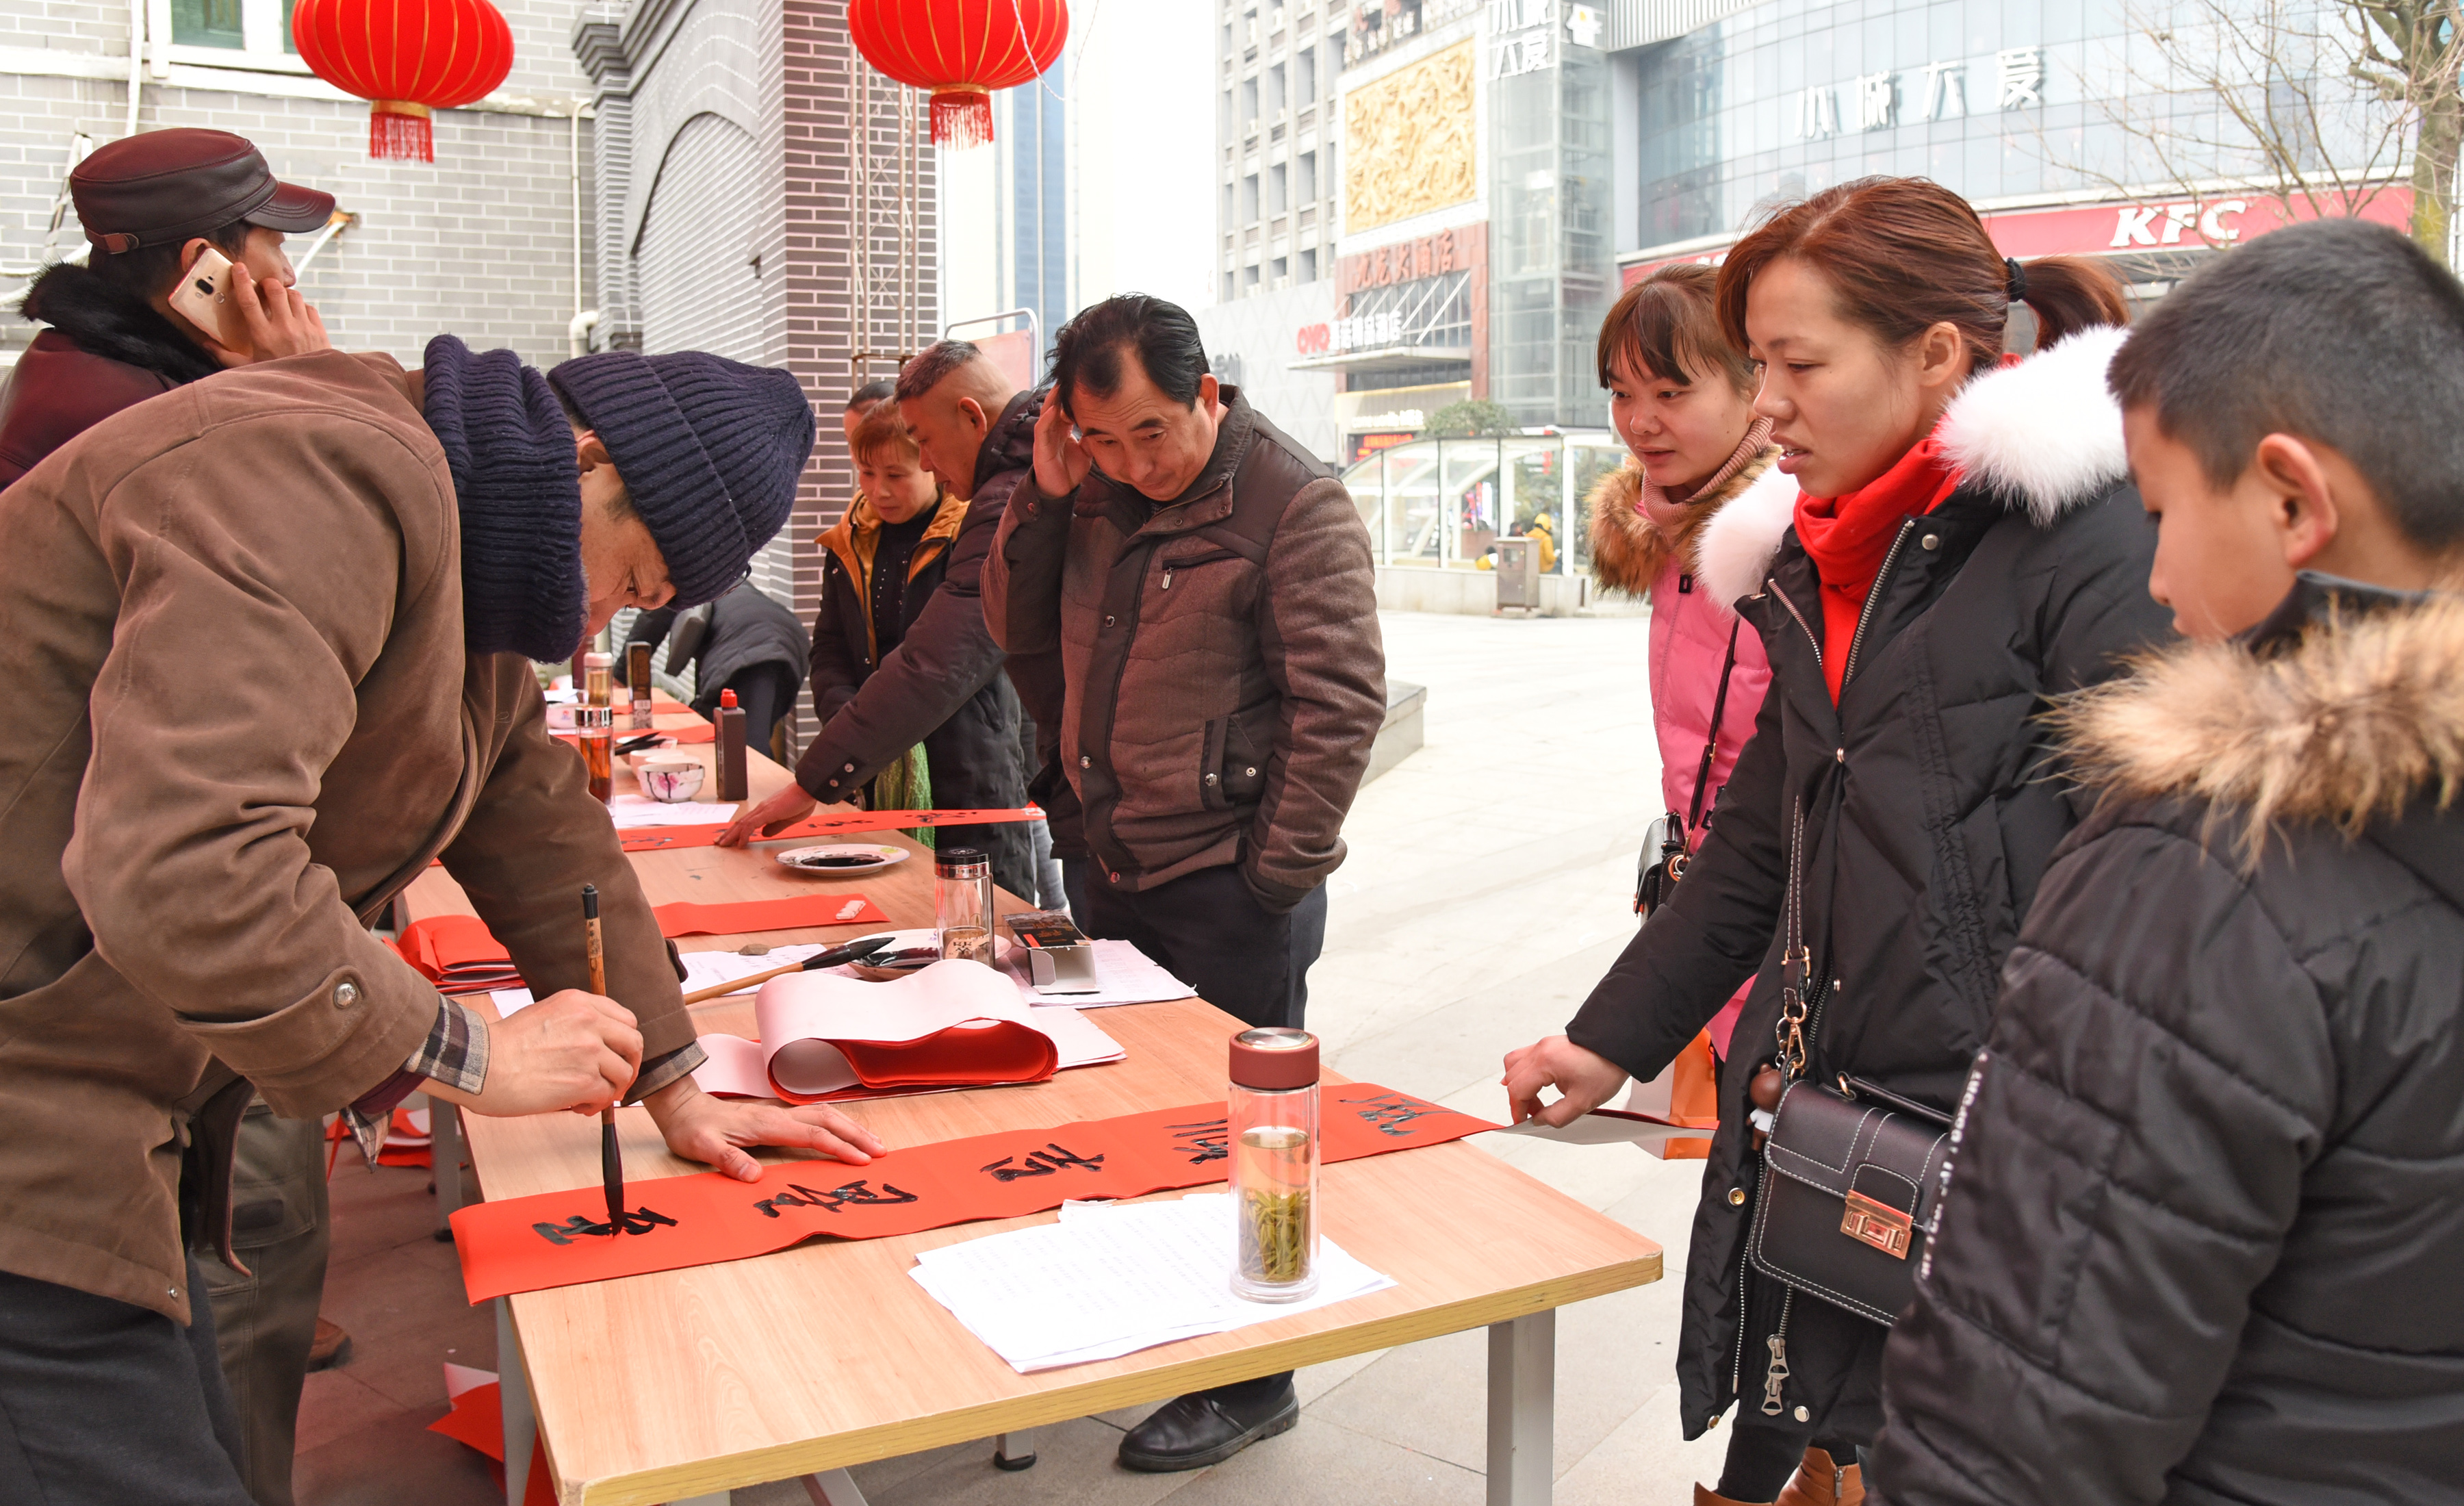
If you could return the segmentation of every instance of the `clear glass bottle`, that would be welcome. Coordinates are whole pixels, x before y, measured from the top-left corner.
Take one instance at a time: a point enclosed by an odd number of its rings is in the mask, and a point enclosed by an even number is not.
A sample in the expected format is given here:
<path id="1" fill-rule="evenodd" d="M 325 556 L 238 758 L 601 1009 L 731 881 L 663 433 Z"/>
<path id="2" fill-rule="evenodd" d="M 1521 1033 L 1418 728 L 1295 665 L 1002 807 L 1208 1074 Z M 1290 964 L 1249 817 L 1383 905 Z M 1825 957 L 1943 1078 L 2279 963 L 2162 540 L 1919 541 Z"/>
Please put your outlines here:
<path id="1" fill-rule="evenodd" d="M 1231 1150 L 1229 1187 L 1235 1201 L 1238 1244 L 1231 1288 L 1237 1296 L 1255 1301 L 1288 1302 L 1309 1297 L 1318 1288 L 1319 1044 L 1308 1030 L 1276 1028 L 1244 1030 L 1231 1040 L 1227 1128 Z"/>
<path id="2" fill-rule="evenodd" d="M 980 850 L 958 848 L 936 853 L 935 868 L 935 897 L 940 956 L 992 963 L 995 958 L 993 885 L 987 854 Z"/>

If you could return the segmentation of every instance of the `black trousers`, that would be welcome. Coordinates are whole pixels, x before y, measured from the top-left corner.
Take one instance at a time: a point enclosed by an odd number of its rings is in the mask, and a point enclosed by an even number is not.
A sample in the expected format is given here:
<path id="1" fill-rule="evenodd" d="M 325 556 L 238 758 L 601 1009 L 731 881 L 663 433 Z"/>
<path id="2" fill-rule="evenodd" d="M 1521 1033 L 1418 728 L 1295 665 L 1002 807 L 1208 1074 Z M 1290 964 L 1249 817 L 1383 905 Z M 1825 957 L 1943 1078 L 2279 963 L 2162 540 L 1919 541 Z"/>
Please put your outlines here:
<path id="1" fill-rule="evenodd" d="M 1105 883 L 1089 862 L 1064 865 L 1085 883 L 1083 904 L 1074 886 L 1071 904 L 1081 929 L 1092 938 L 1128 940 L 1215 1006 L 1254 1027 L 1301 1027 L 1305 1016 L 1308 970 L 1323 949 L 1328 897 L 1322 885 L 1287 915 L 1269 913 L 1232 866 L 1201 870 L 1150 890 L 1125 894 Z M 1290 1382 L 1289 1371 L 1196 1393 L 1243 1406 L 1263 1402 Z"/>
<path id="2" fill-rule="evenodd" d="M 220 1365 L 210 1311 L 193 1260 L 186 1272 L 194 1321 L 186 1329 L 157 1312 L 56 1285 L 0 1272 L 0 1506 L 253 1506 L 240 1475 L 241 1432 Z"/>
<path id="3" fill-rule="evenodd" d="M 1087 866 L 1085 904 L 1076 914 L 1081 930 L 1092 938 L 1128 940 L 1212 1004 L 1253 1027 L 1302 1027 L 1307 998 L 1307 973 L 1323 947 L 1327 899 L 1320 886 L 1288 914 L 1272 914 L 1259 901 L 1234 866 L 1203 869 L 1152 889 L 1128 894 L 1116 889 Z"/>

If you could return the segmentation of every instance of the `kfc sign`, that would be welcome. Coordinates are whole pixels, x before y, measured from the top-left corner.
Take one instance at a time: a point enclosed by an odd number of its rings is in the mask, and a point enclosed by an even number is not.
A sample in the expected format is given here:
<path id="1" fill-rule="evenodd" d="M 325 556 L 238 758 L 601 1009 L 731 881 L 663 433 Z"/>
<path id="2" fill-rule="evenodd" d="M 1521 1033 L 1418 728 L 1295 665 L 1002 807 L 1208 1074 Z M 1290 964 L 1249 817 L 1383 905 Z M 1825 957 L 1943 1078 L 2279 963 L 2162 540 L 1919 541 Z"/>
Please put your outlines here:
<path id="1" fill-rule="evenodd" d="M 2184 232 L 2194 227 L 2198 235 L 2211 246 L 2223 246 L 2239 238 L 2239 228 L 2226 224 L 2226 216 L 2237 218 L 2250 208 L 2246 200 L 2234 199 L 2205 205 L 2189 202 L 2152 206 L 2124 206 L 2118 210 L 2116 226 L 2108 249 L 2119 250 L 2141 246 L 2175 245 L 2181 242 Z M 2154 223 L 2162 215 L 2161 229 Z"/>

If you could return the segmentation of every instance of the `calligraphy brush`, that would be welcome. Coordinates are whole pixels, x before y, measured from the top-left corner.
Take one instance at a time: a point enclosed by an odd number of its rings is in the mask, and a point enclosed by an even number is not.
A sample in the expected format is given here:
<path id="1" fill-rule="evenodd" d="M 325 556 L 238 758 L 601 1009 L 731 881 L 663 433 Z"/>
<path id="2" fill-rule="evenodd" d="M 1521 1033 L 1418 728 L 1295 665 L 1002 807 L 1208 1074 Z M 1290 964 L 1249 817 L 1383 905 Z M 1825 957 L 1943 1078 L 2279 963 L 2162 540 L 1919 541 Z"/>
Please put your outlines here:
<path id="1" fill-rule="evenodd" d="M 731 993 L 790 973 L 822 969 L 869 957 L 893 943 L 894 936 L 883 935 L 860 939 L 824 951 L 801 963 L 794 963 L 743 978 L 712 986 L 685 995 L 683 1002 L 689 1006 Z"/>
<path id="2" fill-rule="evenodd" d="M 611 1234 L 624 1228 L 624 1171 L 613 1103 L 601 1115 L 603 1178 Z M 592 993 L 605 997 L 605 972 L 598 891 L 593 884 L 584 884 L 582 893 L 589 983 Z"/>

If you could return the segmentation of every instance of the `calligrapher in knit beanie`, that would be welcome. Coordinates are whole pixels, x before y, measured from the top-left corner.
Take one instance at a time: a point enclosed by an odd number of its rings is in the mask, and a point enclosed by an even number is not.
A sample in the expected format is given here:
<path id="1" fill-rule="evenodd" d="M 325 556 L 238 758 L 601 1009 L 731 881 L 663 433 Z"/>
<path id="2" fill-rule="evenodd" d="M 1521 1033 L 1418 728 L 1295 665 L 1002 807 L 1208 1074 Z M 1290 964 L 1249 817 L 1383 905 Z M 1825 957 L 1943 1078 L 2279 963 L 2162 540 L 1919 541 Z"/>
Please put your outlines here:
<path id="1" fill-rule="evenodd" d="M 678 608 L 715 600 L 741 579 L 751 559 L 785 523 L 816 434 L 812 409 L 796 377 L 782 368 L 753 366 L 698 351 L 645 355 L 621 349 L 575 358 L 551 368 L 547 378 L 605 443 L 632 504 L 663 554 Z"/>

